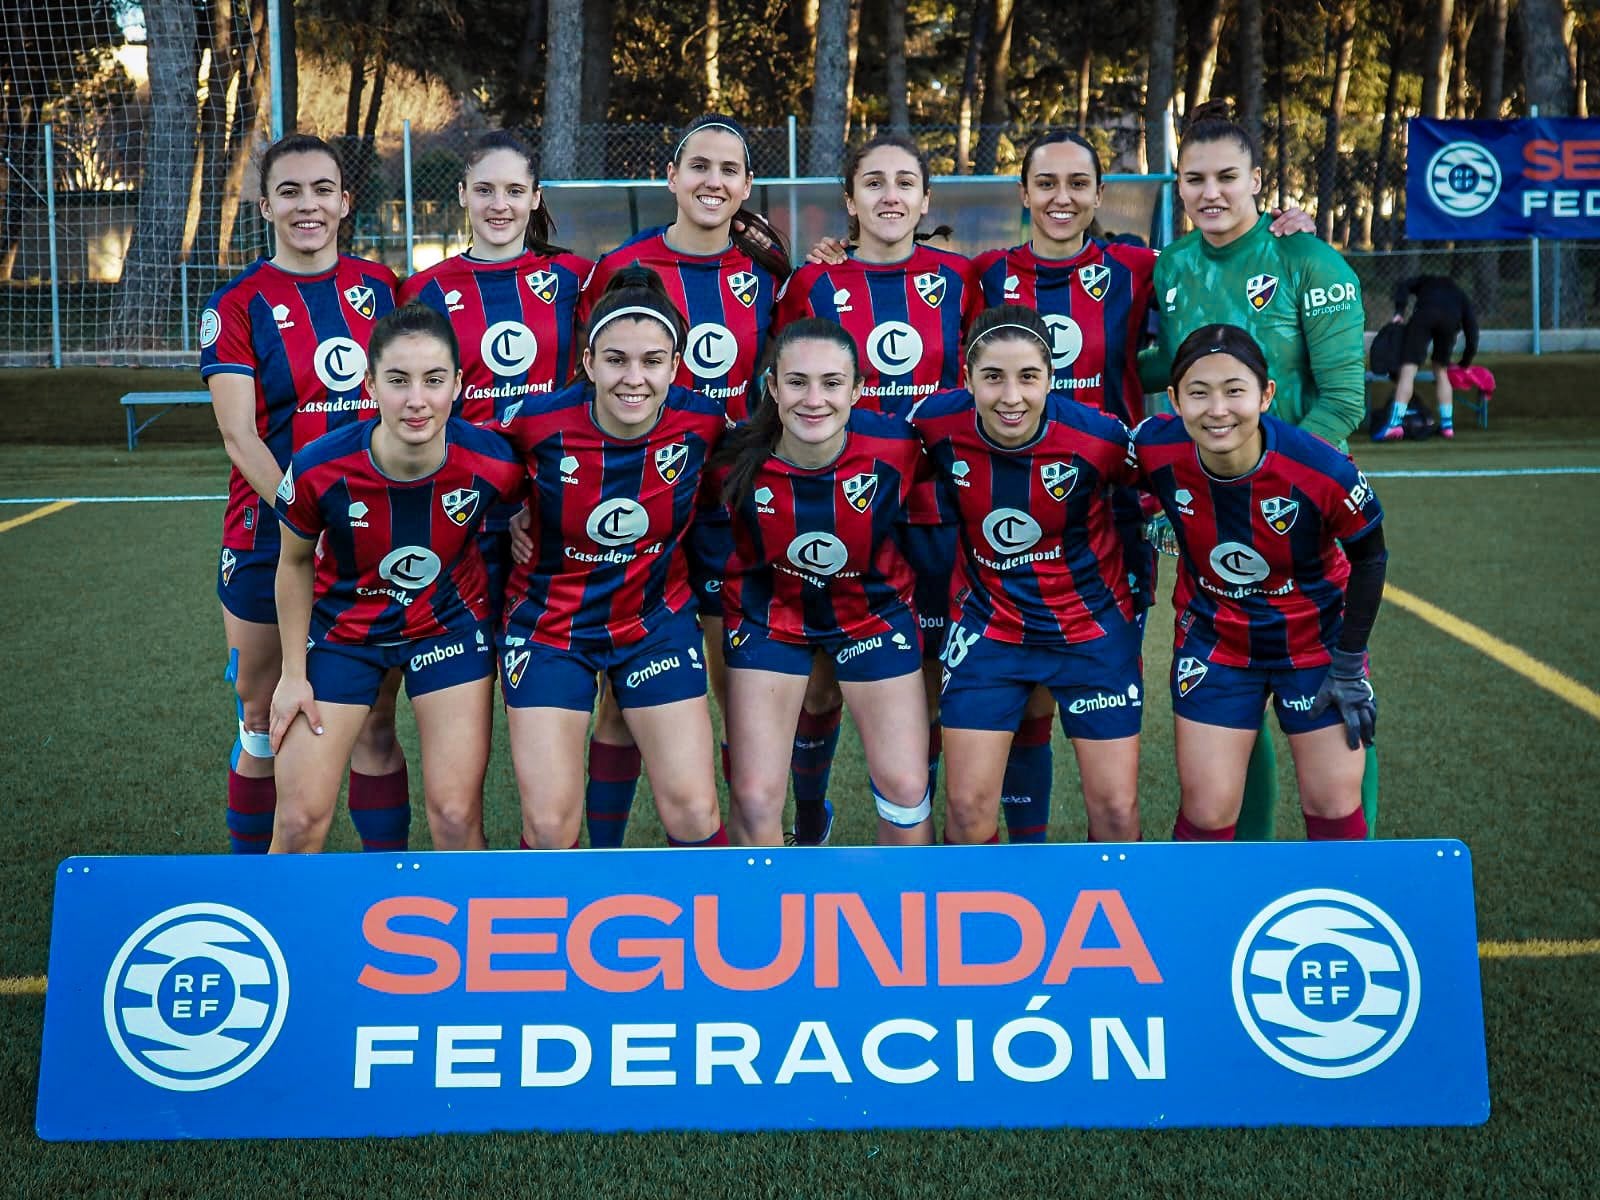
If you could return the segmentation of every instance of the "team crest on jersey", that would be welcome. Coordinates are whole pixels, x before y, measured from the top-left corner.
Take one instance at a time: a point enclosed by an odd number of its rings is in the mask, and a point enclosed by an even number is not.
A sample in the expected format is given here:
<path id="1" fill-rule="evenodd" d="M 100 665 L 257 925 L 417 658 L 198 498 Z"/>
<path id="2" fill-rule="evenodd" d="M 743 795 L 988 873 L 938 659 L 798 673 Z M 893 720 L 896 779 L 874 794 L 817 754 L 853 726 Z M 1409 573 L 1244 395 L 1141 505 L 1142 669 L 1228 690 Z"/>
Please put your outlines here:
<path id="1" fill-rule="evenodd" d="M 447 517 L 458 526 L 464 526 L 476 512 L 480 501 L 480 495 L 476 490 L 469 488 L 459 488 L 446 493 L 441 498 L 442 507 Z"/>
<path id="2" fill-rule="evenodd" d="M 555 272 L 547 270 L 538 270 L 525 275 L 525 280 L 535 297 L 547 304 L 553 303 L 559 292 L 559 278 Z"/>
<path id="3" fill-rule="evenodd" d="M 1040 473 L 1042 482 L 1049 496 L 1054 500 L 1063 501 L 1070 493 L 1075 485 L 1079 473 L 1078 466 L 1071 466 L 1058 462 L 1041 464 Z"/>
<path id="4" fill-rule="evenodd" d="M 230 584 L 232 575 L 237 564 L 237 558 L 233 551 L 224 547 L 221 552 L 220 567 L 220 574 L 223 585 L 226 586 Z"/>
<path id="5" fill-rule="evenodd" d="M 682 473 L 687 458 L 688 446 L 683 442 L 659 447 L 654 453 L 654 464 L 659 475 L 668 484 L 675 483 Z"/>
<path id="6" fill-rule="evenodd" d="M 938 308 L 945 296 L 947 287 L 947 278 L 936 272 L 927 272 L 914 277 L 913 282 L 919 295 L 930 307 Z"/>
<path id="7" fill-rule="evenodd" d="M 1085 292 L 1096 301 L 1102 300 L 1108 291 L 1111 272 L 1105 264 L 1091 264 L 1078 269 L 1078 278 Z"/>
<path id="8" fill-rule="evenodd" d="M 371 318 L 375 312 L 376 302 L 374 291 L 371 287 L 363 285 L 354 285 L 343 292 L 344 297 L 354 310 L 364 318 Z"/>
<path id="9" fill-rule="evenodd" d="M 278 486 L 276 493 L 278 499 L 287 505 L 293 503 L 295 498 L 295 484 L 291 462 Z"/>
<path id="10" fill-rule="evenodd" d="M 757 297 L 759 286 L 759 279 L 754 273 L 741 271 L 728 277 L 726 282 L 731 294 L 746 308 L 752 307 Z"/>
<path id="11" fill-rule="evenodd" d="M 1246 283 L 1246 297 L 1254 311 L 1261 311 L 1269 304 L 1275 295 L 1279 282 L 1276 276 L 1265 274 L 1259 274 L 1249 278 Z"/>
<path id="12" fill-rule="evenodd" d="M 1207 663 L 1193 657 L 1185 657 L 1179 660 L 1176 670 L 1179 696 L 1183 697 L 1200 685 L 1208 671 Z"/>
<path id="13" fill-rule="evenodd" d="M 513 688 L 519 686 L 532 655 L 528 649 L 507 651 L 504 657 L 505 681 Z"/>
<path id="14" fill-rule="evenodd" d="M 868 510 L 876 491 L 879 481 L 878 475 L 869 473 L 861 473 L 843 481 L 842 488 L 846 500 L 856 511 L 864 513 Z"/>
<path id="15" fill-rule="evenodd" d="M 1282 497 L 1269 497 L 1260 501 L 1261 512 L 1269 527 L 1278 534 L 1285 534 L 1292 528 L 1298 515 L 1300 506 L 1298 501 Z"/>

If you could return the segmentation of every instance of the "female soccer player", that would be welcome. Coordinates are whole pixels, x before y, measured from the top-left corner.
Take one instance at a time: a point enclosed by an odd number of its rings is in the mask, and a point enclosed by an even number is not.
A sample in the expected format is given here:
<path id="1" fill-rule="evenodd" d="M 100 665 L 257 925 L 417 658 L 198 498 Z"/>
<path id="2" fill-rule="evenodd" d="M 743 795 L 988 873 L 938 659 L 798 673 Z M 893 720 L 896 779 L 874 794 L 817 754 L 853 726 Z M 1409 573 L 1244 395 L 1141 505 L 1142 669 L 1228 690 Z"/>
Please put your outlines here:
<path id="1" fill-rule="evenodd" d="M 925 844 L 931 841 L 926 712 L 917 621 L 911 605 L 914 577 L 895 536 L 916 480 L 925 475 L 921 446 L 903 420 L 853 409 L 862 389 L 855 343 L 838 324 L 808 317 L 787 325 L 774 341 L 771 370 L 758 381 L 766 396 L 750 422 L 731 433 L 718 453 L 722 497 L 732 513 L 734 546 L 723 591 L 727 616 L 728 726 L 732 764 L 730 834 L 740 844 L 781 844 L 792 739 L 817 650 L 828 655 L 862 737 L 882 844 Z"/>
<path id="2" fill-rule="evenodd" d="M 292 453 L 322 434 L 375 413 L 363 392 L 367 344 L 375 322 L 394 307 L 394 275 L 381 265 L 339 253 L 338 226 L 350 210 L 337 155 L 323 140 L 295 133 L 270 146 L 262 157 L 260 211 L 273 230 L 276 253 L 255 263 L 209 298 L 200 323 L 201 369 L 232 466 L 217 584 L 229 650 L 228 676 L 236 690 L 239 727 L 228 776 L 228 828 L 234 853 L 263 853 L 271 840 L 276 793 L 268 728 L 270 705 L 282 663 L 272 585 L 280 538 L 270 501 Z M 351 812 L 365 849 L 405 849 L 410 817 L 405 760 L 393 733 L 397 678 L 386 683 L 356 744 L 349 781 Z"/>
<path id="3" fill-rule="evenodd" d="M 677 216 L 670 225 L 644 231 L 601 257 L 584 288 L 579 315 L 586 320 L 614 274 L 636 263 L 652 269 L 663 279 L 670 301 L 688 320 L 676 383 L 724 403 L 731 421 L 747 417 L 750 387 L 765 346 L 777 285 L 789 272 L 788 250 L 781 236 L 764 218 L 743 208 L 755 179 L 744 129 L 725 114 L 705 114 L 686 126 L 667 169 L 667 186 L 676 199 Z M 639 774 L 639 754 L 608 690 L 602 702 L 590 748 L 590 783 L 586 801 L 591 845 L 621 846 Z M 706 637 L 705 649 L 714 694 L 724 700 L 720 587 L 728 548 L 726 527 L 713 518 L 696 524 L 689 543 L 691 578 Z"/>
<path id="4" fill-rule="evenodd" d="M 887 135 L 869 140 L 849 155 L 841 178 L 853 247 L 843 263 L 802 265 L 781 290 L 774 324 L 778 329 L 807 316 L 838 322 L 855 341 L 862 361 L 862 406 L 901 415 L 932 393 L 959 385 L 961 333 L 979 306 L 966 257 L 922 244 L 922 238 L 950 232 L 945 226 L 926 236 L 917 230 L 930 205 L 929 169 L 925 155 L 909 140 Z M 826 790 L 839 728 L 842 701 L 824 660 L 808 694 L 796 736 L 793 769 L 796 799 L 795 841 L 806 844 L 825 842 L 832 819 Z M 931 711 L 937 696 L 937 653 L 947 625 L 949 582 L 955 559 L 955 530 L 940 526 L 929 489 L 913 502 L 913 523 L 906 544 L 918 582 L 916 608 L 924 634 Z M 930 727 L 930 780 L 936 769 L 940 746 L 937 718 Z"/>
<path id="5" fill-rule="evenodd" d="M 524 845 L 560 849 L 577 845 L 584 808 L 584 746 L 599 673 L 606 675 L 650 775 L 657 808 L 672 844 L 726 844 L 714 786 L 705 664 L 682 540 L 696 515 L 701 469 L 727 428 L 723 403 L 673 384 L 683 348 L 684 324 L 655 271 L 637 267 L 616 274 L 591 313 L 583 365 L 589 380 L 527 403 L 501 430 L 523 456 L 533 480 L 533 556 L 513 570 L 499 642 L 513 760 L 522 804 Z"/>
<path id="6" fill-rule="evenodd" d="M 1272 237 L 1270 218 L 1256 209 L 1261 185 L 1260 154 L 1248 131 L 1228 120 L 1225 102 L 1197 106 L 1181 141 L 1178 165 L 1180 197 L 1195 230 L 1161 253 L 1154 279 L 1160 310 L 1158 343 L 1143 361 L 1145 384 L 1152 390 L 1168 387 L 1176 348 L 1195 328 L 1219 321 L 1250 331 L 1265 352 L 1277 390 L 1276 415 L 1341 448 L 1365 415 L 1363 308 L 1357 277 L 1336 250 L 1312 236 Z M 1270 735 L 1258 739 L 1239 830 L 1240 838 L 1271 838 L 1276 805 L 1276 765 Z M 1370 756 L 1366 793 L 1370 826 L 1376 823 L 1377 771 L 1375 756 Z"/>
<path id="7" fill-rule="evenodd" d="M 436 849 L 483 849 L 482 786 L 488 757 L 494 665 L 485 567 L 477 542 L 478 527 L 495 502 L 521 498 L 527 473 L 503 439 L 449 416 L 461 382 L 458 345 L 448 320 L 425 305 L 407 305 L 385 316 L 372 333 L 367 383 L 380 417 L 328 433 L 296 452 L 276 492 L 276 510 L 286 529 L 275 585 L 284 665 L 272 702 L 271 737 L 280 791 L 271 848 L 274 852 L 319 851 L 325 842 L 345 765 L 388 671 L 403 671 L 421 739 L 427 817 Z"/>
<path id="8" fill-rule="evenodd" d="M 1366 645 L 1381 599 L 1386 560 L 1381 508 L 1370 486 L 1348 457 L 1323 440 L 1267 413 L 1277 396 L 1262 347 L 1240 327 L 1215 323 L 1192 332 L 1176 350 L 1170 396 L 1177 415 L 1150 418 L 1134 435 L 1143 483 L 1159 498 L 1176 534 L 1182 563 L 1174 600 L 1177 617 L 1171 685 L 1182 801 L 1173 836 L 1179 840 L 1232 840 L 1249 759 L 1269 695 L 1292 750 L 1309 839 L 1363 838 L 1367 831 L 1360 798 L 1365 760 L 1359 749 L 1373 742 L 1376 705 L 1366 672 Z"/>
<path id="9" fill-rule="evenodd" d="M 944 504 L 960 518 L 962 584 L 943 654 L 942 714 L 948 755 L 946 841 L 970 843 L 997 842 L 1001 790 L 1010 744 L 1030 694 L 1041 684 L 1052 692 L 1078 759 L 1091 841 L 1138 840 L 1137 775 L 1142 695 L 1138 627 L 1107 491 L 1134 481 L 1131 447 L 1122 423 L 1052 391 L 1050 330 L 1037 312 L 1018 305 L 1003 305 L 980 314 L 967 335 L 967 389 L 938 394 L 919 405 L 910 419 L 939 476 Z"/>

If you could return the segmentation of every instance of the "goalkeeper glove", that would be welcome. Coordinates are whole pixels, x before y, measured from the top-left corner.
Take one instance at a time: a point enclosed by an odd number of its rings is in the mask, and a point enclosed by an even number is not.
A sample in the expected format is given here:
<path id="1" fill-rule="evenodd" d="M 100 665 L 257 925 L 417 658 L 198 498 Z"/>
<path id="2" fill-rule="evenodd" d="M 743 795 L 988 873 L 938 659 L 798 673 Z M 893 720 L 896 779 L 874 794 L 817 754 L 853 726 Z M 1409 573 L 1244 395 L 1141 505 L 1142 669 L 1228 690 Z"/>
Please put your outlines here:
<path id="1" fill-rule="evenodd" d="M 1366 655 L 1364 651 L 1344 651 L 1336 649 L 1332 651 L 1330 668 L 1313 701 L 1308 714 L 1313 717 L 1320 715 L 1330 707 L 1336 707 L 1344 723 L 1347 743 L 1351 750 L 1374 744 L 1377 702 L 1366 672 Z"/>
<path id="2" fill-rule="evenodd" d="M 1176 534 L 1166 514 L 1158 514 L 1146 523 L 1144 530 L 1144 537 L 1159 553 L 1174 557 L 1179 556 L 1179 546 Z"/>

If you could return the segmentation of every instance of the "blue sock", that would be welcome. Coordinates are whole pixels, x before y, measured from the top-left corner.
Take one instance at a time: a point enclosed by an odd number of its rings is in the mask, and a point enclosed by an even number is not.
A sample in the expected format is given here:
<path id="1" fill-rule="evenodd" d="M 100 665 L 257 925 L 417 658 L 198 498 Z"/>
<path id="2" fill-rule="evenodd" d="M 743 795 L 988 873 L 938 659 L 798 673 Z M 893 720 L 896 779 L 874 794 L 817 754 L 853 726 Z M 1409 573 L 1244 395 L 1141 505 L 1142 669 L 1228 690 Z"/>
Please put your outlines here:
<path id="1" fill-rule="evenodd" d="M 377 777 L 350 770 L 348 798 L 351 816 L 365 852 L 404 852 L 408 847 L 410 812 L 407 768 L 403 765 L 397 772 Z"/>
<path id="2" fill-rule="evenodd" d="M 796 804 L 796 833 L 801 841 L 820 839 L 826 820 L 824 805 L 827 798 L 830 776 L 840 732 L 842 709 L 837 707 L 821 713 L 811 713 L 802 709 L 798 719 L 791 760 L 791 772 Z"/>
<path id="3" fill-rule="evenodd" d="M 942 748 L 942 724 L 936 717 L 929 726 L 928 767 L 929 782 L 927 795 L 931 798 L 937 795 L 939 765 Z"/>
<path id="4" fill-rule="evenodd" d="M 622 846 L 641 768 L 641 757 L 637 746 L 622 746 L 591 739 L 589 746 L 589 777 L 585 795 L 586 821 L 591 848 L 618 848 Z"/>
<path id="5" fill-rule="evenodd" d="M 1053 759 L 1051 742 L 1053 716 L 1048 715 L 1023 719 L 1014 738 L 1008 759 L 1002 791 L 1002 808 L 1010 843 L 1042 843 L 1047 839 L 1053 776 Z"/>

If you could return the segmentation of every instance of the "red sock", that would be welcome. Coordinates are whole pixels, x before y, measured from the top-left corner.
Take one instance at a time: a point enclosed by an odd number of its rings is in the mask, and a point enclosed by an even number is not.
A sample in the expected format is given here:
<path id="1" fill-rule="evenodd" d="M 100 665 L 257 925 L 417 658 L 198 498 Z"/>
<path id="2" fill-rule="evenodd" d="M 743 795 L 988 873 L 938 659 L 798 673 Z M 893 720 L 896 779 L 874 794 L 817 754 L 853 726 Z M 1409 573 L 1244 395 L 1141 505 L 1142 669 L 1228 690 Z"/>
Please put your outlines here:
<path id="1" fill-rule="evenodd" d="M 725 784 L 731 779 L 731 758 L 728 743 L 724 740 L 720 745 L 720 761 L 723 779 Z"/>
<path id="2" fill-rule="evenodd" d="M 238 854 L 267 853 L 272 836 L 276 801 L 275 779 L 271 776 L 256 778 L 242 776 L 230 768 L 227 785 L 227 824 L 232 852 Z"/>
<path id="3" fill-rule="evenodd" d="M 398 771 L 382 776 L 367 775 L 352 769 L 349 774 L 348 800 L 351 816 L 364 850 L 368 852 L 403 851 L 407 849 L 410 819 L 408 773 L 404 763 Z"/>
<path id="4" fill-rule="evenodd" d="M 1331 840 L 1364 840 L 1369 832 L 1363 810 L 1359 807 L 1347 816 L 1338 818 L 1325 818 L 1306 813 L 1304 817 L 1308 840 L 1316 841 Z"/>
<path id="5" fill-rule="evenodd" d="M 519 836 L 519 850 L 535 850 L 537 848 L 530 844 L 524 836 Z M 581 832 L 569 848 L 570 849 L 576 849 L 580 848 L 581 840 Z"/>
<path id="6" fill-rule="evenodd" d="M 994 833 L 980 844 L 987 845 L 996 845 L 1000 844 L 1000 836 L 998 827 Z M 971 843 L 963 843 L 953 842 L 948 835 L 948 828 L 946 828 L 942 835 L 942 840 L 944 844 L 951 845 L 966 845 Z"/>
<path id="7" fill-rule="evenodd" d="M 533 850 L 534 848 L 527 840 L 524 836 L 519 836 L 519 850 Z"/>
<path id="8" fill-rule="evenodd" d="M 936 718 L 929 724 L 929 743 L 928 754 L 930 763 L 936 762 L 942 751 L 942 723 Z"/>
<path id="9" fill-rule="evenodd" d="M 1039 717 L 1025 718 L 1021 721 L 1014 736 L 1013 746 L 1036 747 L 1050 744 L 1053 731 L 1053 717 L 1050 713 Z"/>
<path id="10" fill-rule="evenodd" d="M 1180 842 L 1226 842 L 1234 840 L 1236 825 L 1231 823 L 1223 827 L 1212 829 L 1204 829 L 1195 825 L 1180 811 L 1177 817 L 1173 832 L 1173 840 Z"/>
<path id="11" fill-rule="evenodd" d="M 725 826 L 719 822 L 717 829 L 708 837 L 699 841 L 683 841 L 675 838 L 669 833 L 667 837 L 668 845 L 675 848 L 724 847 L 731 845 Z"/>

